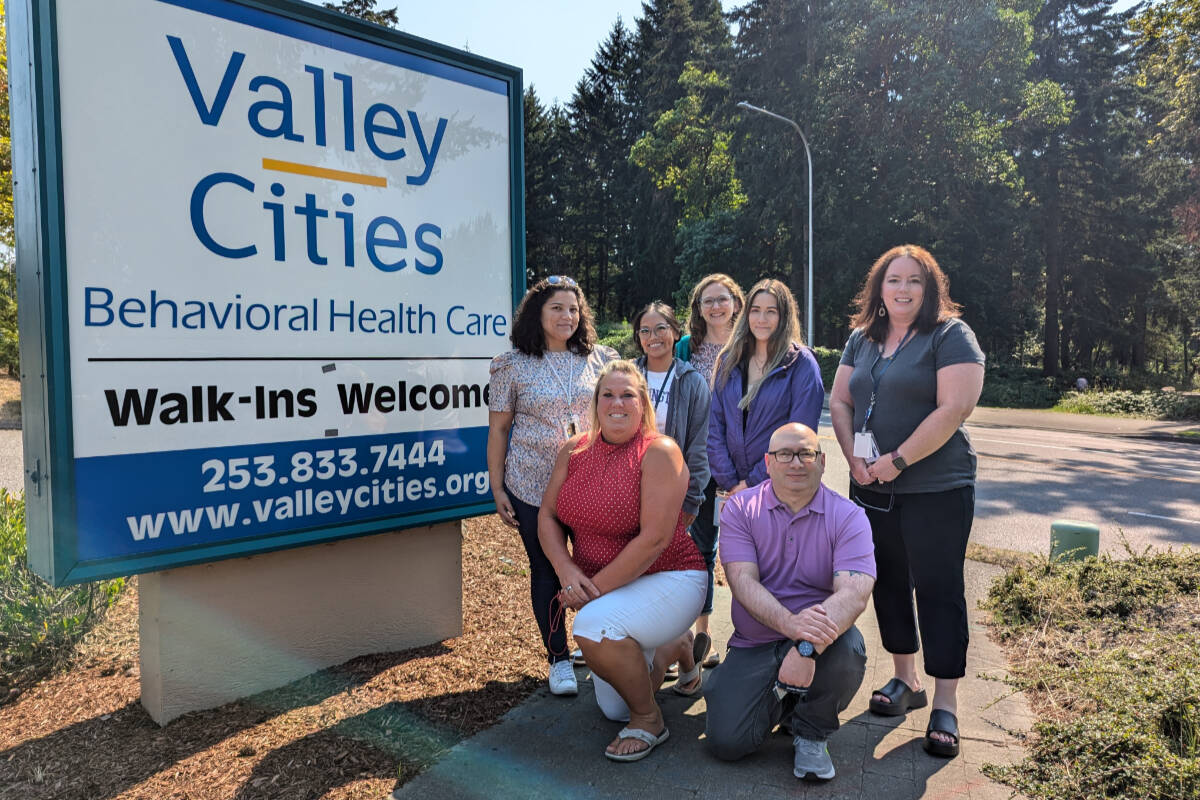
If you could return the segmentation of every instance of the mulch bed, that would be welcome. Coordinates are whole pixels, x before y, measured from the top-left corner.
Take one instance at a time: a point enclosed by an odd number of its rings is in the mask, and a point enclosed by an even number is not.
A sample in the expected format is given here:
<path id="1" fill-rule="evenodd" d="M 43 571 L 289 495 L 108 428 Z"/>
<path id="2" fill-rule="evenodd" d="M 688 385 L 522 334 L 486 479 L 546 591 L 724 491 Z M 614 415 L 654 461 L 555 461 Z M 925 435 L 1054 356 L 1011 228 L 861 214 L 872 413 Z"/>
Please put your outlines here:
<path id="1" fill-rule="evenodd" d="M 328 798 L 334 800 L 383 797 L 460 740 L 487 727 L 545 683 L 546 665 L 528 601 L 527 561 L 516 533 L 491 516 L 465 520 L 463 552 L 463 636 L 438 644 L 402 652 L 361 657 L 280 688 L 212 710 L 187 714 L 161 729 L 139 705 L 137 591 L 126 591 L 101 625 L 88 636 L 70 670 L 43 681 L 0 708 L 0 797 L 5 800 L 194 799 Z"/>

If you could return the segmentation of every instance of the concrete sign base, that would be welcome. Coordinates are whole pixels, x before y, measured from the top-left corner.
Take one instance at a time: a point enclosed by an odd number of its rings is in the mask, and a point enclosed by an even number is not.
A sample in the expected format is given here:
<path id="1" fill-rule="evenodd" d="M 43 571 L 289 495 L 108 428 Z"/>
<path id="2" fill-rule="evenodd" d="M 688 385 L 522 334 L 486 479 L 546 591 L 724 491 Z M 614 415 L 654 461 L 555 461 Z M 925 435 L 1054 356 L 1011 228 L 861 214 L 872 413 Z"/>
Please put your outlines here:
<path id="1" fill-rule="evenodd" d="M 275 687 L 364 654 L 401 650 L 461 635 L 461 522 L 454 522 L 146 574 L 139 577 L 141 701 L 152 718 L 161 725 L 187 712 L 210 708 Z"/>

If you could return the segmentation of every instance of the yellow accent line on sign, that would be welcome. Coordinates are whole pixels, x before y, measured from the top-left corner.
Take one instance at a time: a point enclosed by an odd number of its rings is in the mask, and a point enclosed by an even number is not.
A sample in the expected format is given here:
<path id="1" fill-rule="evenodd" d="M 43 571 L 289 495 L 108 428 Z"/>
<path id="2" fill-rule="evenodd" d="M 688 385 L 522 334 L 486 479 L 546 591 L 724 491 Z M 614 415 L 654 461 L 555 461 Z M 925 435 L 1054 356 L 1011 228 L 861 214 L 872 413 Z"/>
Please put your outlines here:
<path id="1" fill-rule="evenodd" d="M 314 177 L 336 180 L 386 188 L 387 184 L 387 178 L 345 171 L 326 168 L 279 160 L 267 158 L 263 158 L 262 165 L 264 169 Z"/>

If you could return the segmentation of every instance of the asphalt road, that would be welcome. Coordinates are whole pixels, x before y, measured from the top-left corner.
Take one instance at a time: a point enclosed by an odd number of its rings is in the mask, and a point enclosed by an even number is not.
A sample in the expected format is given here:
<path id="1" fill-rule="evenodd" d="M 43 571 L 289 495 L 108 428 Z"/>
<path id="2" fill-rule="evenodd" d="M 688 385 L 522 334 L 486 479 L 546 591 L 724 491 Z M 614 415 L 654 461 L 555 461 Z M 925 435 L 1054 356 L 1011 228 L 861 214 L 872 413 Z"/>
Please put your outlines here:
<path id="1" fill-rule="evenodd" d="M 1200 546 L 1200 445 L 1129 438 L 1091 433 L 1073 433 L 998 424 L 978 425 L 967 424 L 979 455 L 976 515 L 971 541 L 987 546 L 1032 552 L 1048 552 L 1050 523 L 1058 518 L 1090 522 L 1100 526 L 1102 550 L 1123 553 L 1122 535 L 1135 550 L 1149 546 Z M 21 431 L 0 430 L 0 485 L 14 492 L 23 487 Z M 826 411 L 820 431 L 827 456 L 826 484 L 845 494 L 849 472 L 833 437 Z"/>
<path id="2" fill-rule="evenodd" d="M 979 456 L 975 520 L 970 541 L 986 546 L 1048 554 L 1051 523 L 1059 518 L 1092 523 L 1100 527 L 1101 550 L 1115 554 L 1124 553 L 1123 536 L 1132 548 L 1200 545 L 1200 445 L 990 424 L 985 426 L 968 423 L 967 428 Z M 826 484 L 844 493 L 848 485 L 847 468 L 833 437 L 827 413 L 823 416 L 821 434 L 827 457 Z"/>

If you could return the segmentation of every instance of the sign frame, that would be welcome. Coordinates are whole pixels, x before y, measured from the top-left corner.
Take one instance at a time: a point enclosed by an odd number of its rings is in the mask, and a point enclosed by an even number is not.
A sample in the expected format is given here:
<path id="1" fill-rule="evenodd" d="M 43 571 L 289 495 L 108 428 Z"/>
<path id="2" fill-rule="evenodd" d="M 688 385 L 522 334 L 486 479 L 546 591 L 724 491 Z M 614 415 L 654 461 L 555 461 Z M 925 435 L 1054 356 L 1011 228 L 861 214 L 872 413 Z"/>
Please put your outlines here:
<path id="1" fill-rule="evenodd" d="M 467 518 L 494 511 L 494 502 L 469 501 L 464 505 L 333 525 L 318 525 L 256 539 L 216 542 L 130 556 L 85 560 L 80 556 L 76 494 L 68 300 L 65 211 L 56 0 L 16 0 L 7 6 L 19 318 L 28 557 L 30 568 L 56 586 L 153 571 Z M 349 37 L 501 81 L 508 87 L 509 139 L 509 204 L 512 309 L 525 291 L 523 107 L 522 69 L 296 0 L 222 0 L 227 4 Z M 190 7 L 188 0 L 145 0 Z"/>

